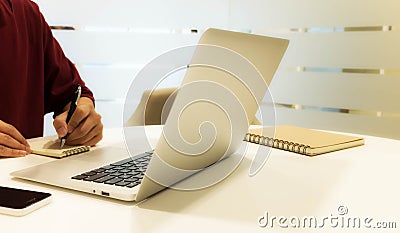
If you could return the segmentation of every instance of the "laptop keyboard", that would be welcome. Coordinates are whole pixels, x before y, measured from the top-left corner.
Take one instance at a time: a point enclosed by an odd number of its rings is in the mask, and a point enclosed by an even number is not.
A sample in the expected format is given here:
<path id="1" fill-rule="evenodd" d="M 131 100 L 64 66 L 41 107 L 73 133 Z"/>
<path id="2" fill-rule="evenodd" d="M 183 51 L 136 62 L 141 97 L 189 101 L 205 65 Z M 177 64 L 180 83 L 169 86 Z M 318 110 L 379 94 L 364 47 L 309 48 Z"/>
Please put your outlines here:
<path id="1" fill-rule="evenodd" d="M 129 158 L 86 172 L 72 177 L 72 179 L 106 184 L 119 186 L 124 187 L 132 188 L 140 184 L 142 180 L 152 155 L 154 151 L 150 151 L 142 154 L 138 155 L 133 158 Z"/>

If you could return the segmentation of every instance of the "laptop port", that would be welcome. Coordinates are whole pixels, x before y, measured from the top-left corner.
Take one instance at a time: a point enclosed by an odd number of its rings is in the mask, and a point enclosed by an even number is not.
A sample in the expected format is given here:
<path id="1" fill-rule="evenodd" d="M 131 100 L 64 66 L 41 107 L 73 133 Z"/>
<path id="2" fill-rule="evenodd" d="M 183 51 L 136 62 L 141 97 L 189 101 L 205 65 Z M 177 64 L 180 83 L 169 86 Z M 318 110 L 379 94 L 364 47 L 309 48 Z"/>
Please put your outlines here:
<path id="1" fill-rule="evenodd" d="M 101 191 L 101 195 L 106 196 L 108 196 L 111 195 L 107 192 Z"/>

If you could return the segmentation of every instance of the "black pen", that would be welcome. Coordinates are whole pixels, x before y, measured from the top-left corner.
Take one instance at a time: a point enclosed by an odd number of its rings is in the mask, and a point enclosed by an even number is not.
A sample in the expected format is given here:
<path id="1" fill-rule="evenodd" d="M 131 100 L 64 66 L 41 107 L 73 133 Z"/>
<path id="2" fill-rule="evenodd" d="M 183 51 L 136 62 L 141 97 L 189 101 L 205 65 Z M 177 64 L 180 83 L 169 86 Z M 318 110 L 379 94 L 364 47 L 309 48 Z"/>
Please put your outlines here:
<path id="1" fill-rule="evenodd" d="M 70 107 L 67 116 L 66 123 L 68 124 L 77 106 L 79 99 L 81 95 L 81 87 L 82 86 L 78 85 L 77 89 L 75 92 L 71 101 Z M 67 137 L 70 134 L 68 133 L 63 137 L 61 138 L 61 142 L 60 147 L 62 148 L 64 145 L 66 141 Z"/>

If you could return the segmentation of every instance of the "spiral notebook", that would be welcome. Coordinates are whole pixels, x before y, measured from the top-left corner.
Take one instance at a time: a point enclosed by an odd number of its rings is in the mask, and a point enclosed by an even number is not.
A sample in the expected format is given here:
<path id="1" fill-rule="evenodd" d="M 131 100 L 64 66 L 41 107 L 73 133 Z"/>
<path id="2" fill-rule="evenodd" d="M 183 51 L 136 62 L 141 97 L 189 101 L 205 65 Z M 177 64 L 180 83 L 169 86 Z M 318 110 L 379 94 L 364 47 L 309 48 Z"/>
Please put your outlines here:
<path id="1" fill-rule="evenodd" d="M 272 128 L 267 127 L 249 130 L 244 140 L 249 142 L 293 152 L 310 156 L 326 153 L 362 145 L 364 144 L 364 138 L 334 133 L 315 130 L 292 126 L 277 126 L 275 130 L 275 136 Z"/>
<path id="2" fill-rule="evenodd" d="M 28 142 L 30 144 L 32 151 L 33 154 L 43 155 L 46 156 L 58 158 L 62 158 L 68 156 L 89 151 L 90 150 L 90 146 L 72 146 L 66 145 L 65 144 L 63 148 L 60 148 L 60 141 L 56 136 L 53 136 L 49 137 L 44 137 L 29 139 Z"/>

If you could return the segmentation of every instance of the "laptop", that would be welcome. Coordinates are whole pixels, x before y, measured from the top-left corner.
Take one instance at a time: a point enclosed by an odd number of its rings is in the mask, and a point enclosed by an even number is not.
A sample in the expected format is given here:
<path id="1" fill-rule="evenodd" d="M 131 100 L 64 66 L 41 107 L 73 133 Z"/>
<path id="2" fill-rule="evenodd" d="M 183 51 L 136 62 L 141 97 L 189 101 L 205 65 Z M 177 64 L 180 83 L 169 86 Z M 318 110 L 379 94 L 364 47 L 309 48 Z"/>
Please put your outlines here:
<path id="1" fill-rule="evenodd" d="M 166 188 L 171 187 L 183 180 L 189 184 L 192 175 L 201 171 L 207 172 L 207 168 L 237 151 L 259 106 L 278 66 L 288 46 L 289 40 L 209 28 L 203 33 L 198 44 L 198 49 L 194 52 L 191 64 L 202 64 L 188 68 L 165 122 L 162 132 L 153 150 L 145 151 L 136 155 L 130 155 L 126 148 L 111 146 L 98 147 L 88 152 L 13 172 L 12 176 L 18 178 L 126 201 L 141 201 Z M 144 127 L 132 127 L 128 130 L 133 137 L 125 138 L 127 144 L 135 145 L 135 137 L 142 137 L 140 132 Z M 200 188 L 188 185 L 182 189 Z M 136 149 L 141 150 L 139 143 Z"/>

